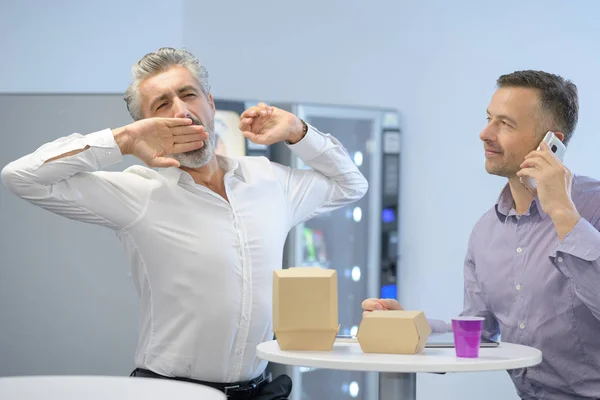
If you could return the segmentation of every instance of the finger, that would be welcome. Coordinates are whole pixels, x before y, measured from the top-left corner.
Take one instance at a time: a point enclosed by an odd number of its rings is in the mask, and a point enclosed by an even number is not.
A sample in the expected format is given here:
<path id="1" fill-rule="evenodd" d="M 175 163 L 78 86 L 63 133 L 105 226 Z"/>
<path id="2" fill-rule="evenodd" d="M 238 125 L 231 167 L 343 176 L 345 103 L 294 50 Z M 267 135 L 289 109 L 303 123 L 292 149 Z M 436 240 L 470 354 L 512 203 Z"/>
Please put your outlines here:
<path id="1" fill-rule="evenodd" d="M 541 150 L 534 150 L 527 154 L 524 158 L 526 159 L 538 157 L 536 158 L 543 158 L 544 152 Z"/>
<path id="2" fill-rule="evenodd" d="M 248 126 L 251 126 L 255 119 L 256 118 L 244 118 L 240 121 L 244 124 Z"/>
<path id="3" fill-rule="evenodd" d="M 250 110 L 245 117 L 251 117 L 256 118 L 261 117 L 265 117 L 270 115 L 269 108 L 267 107 L 258 107 L 251 110 Z"/>
<path id="4" fill-rule="evenodd" d="M 525 159 L 533 158 L 535 157 L 540 158 L 546 161 L 550 165 L 554 165 L 560 162 L 554 153 L 548 147 L 547 143 L 543 142 L 540 145 L 540 150 L 535 150 L 526 155 Z"/>
<path id="5" fill-rule="evenodd" d="M 180 163 L 176 160 L 172 158 L 164 157 L 156 157 L 148 163 L 149 166 L 154 167 L 166 168 L 171 167 L 179 167 Z"/>
<path id="6" fill-rule="evenodd" d="M 254 143 L 261 144 L 263 144 L 264 140 L 263 135 L 259 135 L 251 131 L 242 131 L 243 136 L 244 136 Z"/>
<path id="7" fill-rule="evenodd" d="M 545 163 L 542 158 L 529 158 L 531 159 L 526 159 L 520 166 L 521 169 L 526 168 L 530 168 L 541 169 Z"/>
<path id="8" fill-rule="evenodd" d="M 534 151 L 534 152 L 530 153 L 530 158 L 537 157 L 545 160 L 551 163 L 553 154 L 547 146 L 548 145 L 544 142 L 543 141 L 540 145 L 540 149 Z"/>
<path id="9" fill-rule="evenodd" d="M 247 109 L 241 114 L 241 118 L 255 117 L 259 115 L 260 109 L 260 108 L 256 106 L 252 106 Z"/>
<path id="10" fill-rule="evenodd" d="M 173 147 L 173 153 L 176 154 L 182 153 L 195 150 L 200 148 L 204 146 L 204 142 L 202 141 L 194 141 L 194 142 L 175 144 Z"/>
<path id="11" fill-rule="evenodd" d="M 269 106 L 263 102 L 262 102 L 258 104 L 258 105 L 250 107 L 242 113 L 241 118 L 251 117 L 265 116 L 269 115 Z"/>
<path id="12" fill-rule="evenodd" d="M 204 133 L 181 135 L 174 136 L 174 143 L 188 143 L 198 141 L 203 141 L 207 139 L 208 135 L 205 131 Z"/>
<path id="13" fill-rule="evenodd" d="M 204 127 L 199 125 L 190 125 L 188 126 L 179 126 L 173 127 L 169 129 L 172 135 L 176 136 L 181 135 L 198 134 L 202 134 L 206 133 L 206 131 Z"/>
<path id="14" fill-rule="evenodd" d="M 550 148 L 547 142 L 542 142 L 540 148 L 541 146 L 542 157 L 551 165 L 555 165 L 562 164 L 562 163 L 556 155 Z"/>
<path id="15" fill-rule="evenodd" d="M 551 153 L 549 154 L 553 154 L 553 152 L 551 151 L 548 143 L 544 141 L 542 141 L 539 146 L 541 151 Z"/>
<path id="16" fill-rule="evenodd" d="M 191 125 L 193 121 L 189 118 L 162 118 L 163 122 L 169 127 L 175 127 L 180 126 Z"/>
<path id="17" fill-rule="evenodd" d="M 239 128 L 242 132 L 246 131 L 250 131 L 252 128 L 252 123 L 254 119 L 252 118 L 244 118 L 240 120 Z"/>
<path id="18" fill-rule="evenodd" d="M 363 309 L 363 310 L 368 311 L 378 310 L 382 310 L 384 309 L 382 304 L 378 301 L 378 299 L 371 298 L 363 301 L 361 305 Z"/>
<path id="19" fill-rule="evenodd" d="M 535 179 L 538 175 L 539 171 L 537 169 L 531 168 L 523 168 L 516 173 L 517 176 L 522 177 L 530 177 Z"/>
<path id="20" fill-rule="evenodd" d="M 260 115 L 262 116 L 266 116 L 270 115 L 270 108 L 266 103 L 262 102 L 261 101 L 258 106 L 260 110 Z"/>
<path id="21" fill-rule="evenodd" d="M 393 299 L 380 299 L 379 302 L 385 309 L 390 310 L 401 310 L 403 309 L 397 301 Z"/>
<path id="22" fill-rule="evenodd" d="M 550 166 L 554 165 L 551 159 L 552 155 L 543 152 L 543 151 L 539 150 L 531 153 L 526 156 L 525 159 L 526 162 L 535 162 L 538 167 L 541 168 L 545 165 Z"/>

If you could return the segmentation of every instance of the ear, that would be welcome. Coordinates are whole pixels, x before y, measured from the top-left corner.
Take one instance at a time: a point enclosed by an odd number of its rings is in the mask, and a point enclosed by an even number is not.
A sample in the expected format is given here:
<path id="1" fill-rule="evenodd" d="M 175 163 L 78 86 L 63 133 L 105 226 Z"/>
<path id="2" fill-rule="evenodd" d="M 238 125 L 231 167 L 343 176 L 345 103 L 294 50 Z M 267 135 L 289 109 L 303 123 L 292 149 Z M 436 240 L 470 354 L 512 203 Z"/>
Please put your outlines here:
<path id="1" fill-rule="evenodd" d="M 555 136 L 562 142 L 564 142 L 564 134 L 562 132 L 558 131 L 554 131 Z"/>
<path id="2" fill-rule="evenodd" d="M 212 96 L 213 95 L 209 93 L 208 95 L 208 99 L 209 103 L 211 106 L 212 111 L 213 115 L 213 117 L 216 111 L 214 100 Z"/>

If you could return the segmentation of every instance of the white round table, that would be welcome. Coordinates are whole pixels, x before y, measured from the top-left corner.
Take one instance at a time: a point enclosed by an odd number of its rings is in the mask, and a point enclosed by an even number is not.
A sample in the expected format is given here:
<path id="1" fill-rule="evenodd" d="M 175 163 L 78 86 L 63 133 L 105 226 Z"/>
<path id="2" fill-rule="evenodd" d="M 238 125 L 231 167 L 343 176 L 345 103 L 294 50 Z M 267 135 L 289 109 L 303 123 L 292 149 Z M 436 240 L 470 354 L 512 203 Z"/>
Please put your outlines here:
<path id="1" fill-rule="evenodd" d="M 197 384 L 163 379 L 99 376 L 21 376 L 0 378 L 0 399 L 5 400 L 134 400 L 142 399 L 147 400 L 163 400 L 167 399 L 190 400 L 226 400 L 225 394 L 213 388 Z"/>
<path id="2" fill-rule="evenodd" d="M 358 343 L 354 341 L 335 341 L 332 351 L 281 351 L 276 340 L 262 343 L 257 346 L 257 356 L 265 360 L 286 365 L 343 370 L 364 371 L 374 371 L 380 373 L 380 399 L 404 399 L 412 400 L 416 399 L 416 373 L 423 372 L 437 373 L 456 372 L 468 372 L 505 370 L 528 367 L 539 364 L 542 360 L 542 352 L 534 348 L 510 343 L 501 343 L 497 348 L 480 348 L 479 358 L 469 359 L 456 357 L 454 348 L 425 348 L 422 353 L 414 355 L 404 355 L 363 353 Z"/>

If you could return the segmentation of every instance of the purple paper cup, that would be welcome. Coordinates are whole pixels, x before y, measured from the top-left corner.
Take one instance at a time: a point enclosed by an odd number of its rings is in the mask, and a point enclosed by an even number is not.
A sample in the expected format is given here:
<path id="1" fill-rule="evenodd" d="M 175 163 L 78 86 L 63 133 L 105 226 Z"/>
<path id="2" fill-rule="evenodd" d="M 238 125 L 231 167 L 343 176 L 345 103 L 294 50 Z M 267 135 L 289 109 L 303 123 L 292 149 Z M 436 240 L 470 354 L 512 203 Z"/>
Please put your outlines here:
<path id="1" fill-rule="evenodd" d="M 456 356 L 463 358 L 477 358 L 479 355 L 479 351 L 484 318 L 480 317 L 465 316 L 463 317 L 456 317 L 452 319 L 452 326 L 454 338 Z"/>

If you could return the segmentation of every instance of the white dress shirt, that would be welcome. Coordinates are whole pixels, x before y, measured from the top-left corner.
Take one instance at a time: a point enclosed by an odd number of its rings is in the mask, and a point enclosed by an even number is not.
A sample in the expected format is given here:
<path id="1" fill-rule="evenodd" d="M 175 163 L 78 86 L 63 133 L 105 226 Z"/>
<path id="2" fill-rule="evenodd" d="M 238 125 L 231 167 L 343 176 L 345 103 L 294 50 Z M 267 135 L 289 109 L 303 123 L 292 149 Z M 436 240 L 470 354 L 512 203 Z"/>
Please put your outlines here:
<path id="1" fill-rule="evenodd" d="M 251 379 L 261 374 L 267 364 L 255 356 L 255 346 L 272 338 L 272 271 L 281 268 L 284 243 L 290 229 L 299 222 L 358 200 L 367 192 L 368 184 L 339 142 L 332 135 L 324 134 L 310 126 L 306 136 L 299 142 L 288 146 L 311 170 L 297 170 L 274 163 L 263 157 L 217 158 L 225 173 L 225 187 L 229 202 L 204 186 L 196 184 L 189 174 L 177 167 L 155 170 L 137 164 L 120 173 L 100 170 L 123 159 L 110 129 L 85 135 L 74 134 L 43 145 L 34 152 L 7 165 L 1 175 L 3 183 L 21 198 L 52 212 L 74 220 L 101 225 L 114 230 L 124 246 L 130 260 L 134 282 L 140 298 L 139 338 L 135 358 L 135 365 L 166 376 L 184 377 L 215 382 L 232 382 Z M 86 146 L 90 148 L 77 154 L 45 163 L 49 159 Z"/>

